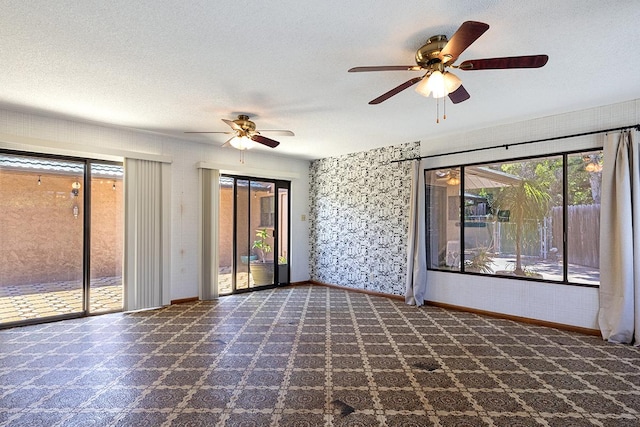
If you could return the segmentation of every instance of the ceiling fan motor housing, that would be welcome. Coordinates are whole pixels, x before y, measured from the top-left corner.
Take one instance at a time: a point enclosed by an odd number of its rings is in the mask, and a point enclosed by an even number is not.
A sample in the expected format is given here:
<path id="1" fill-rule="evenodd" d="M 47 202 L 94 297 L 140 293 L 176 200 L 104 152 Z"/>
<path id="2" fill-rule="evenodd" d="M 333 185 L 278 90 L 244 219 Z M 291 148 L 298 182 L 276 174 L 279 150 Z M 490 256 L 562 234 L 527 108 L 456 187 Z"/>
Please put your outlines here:
<path id="1" fill-rule="evenodd" d="M 239 115 L 237 119 L 233 121 L 244 131 L 247 132 L 253 132 L 256 130 L 256 126 L 254 122 L 250 120 L 248 116 L 246 115 Z"/>
<path id="2" fill-rule="evenodd" d="M 439 55 L 448 42 L 447 36 L 443 35 L 431 36 L 424 45 L 417 50 L 415 57 L 416 63 L 423 68 L 429 68 L 432 64 L 441 62 Z"/>

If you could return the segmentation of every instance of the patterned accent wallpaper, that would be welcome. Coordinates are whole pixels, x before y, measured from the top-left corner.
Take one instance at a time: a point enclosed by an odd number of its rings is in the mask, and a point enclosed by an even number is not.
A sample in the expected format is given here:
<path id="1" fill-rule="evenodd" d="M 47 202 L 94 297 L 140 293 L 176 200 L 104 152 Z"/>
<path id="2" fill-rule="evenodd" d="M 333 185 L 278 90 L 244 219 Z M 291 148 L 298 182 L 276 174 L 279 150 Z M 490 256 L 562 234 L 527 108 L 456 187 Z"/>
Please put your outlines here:
<path id="1" fill-rule="evenodd" d="M 390 294 L 403 295 L 406 275 L 406 257 L 409 219 L 411 162 L 390 163 L 392 161 L 420 156 L 420 141 L 341 156 L 313 161 L 310 166 L 310 278 L 315 281 Z"/>

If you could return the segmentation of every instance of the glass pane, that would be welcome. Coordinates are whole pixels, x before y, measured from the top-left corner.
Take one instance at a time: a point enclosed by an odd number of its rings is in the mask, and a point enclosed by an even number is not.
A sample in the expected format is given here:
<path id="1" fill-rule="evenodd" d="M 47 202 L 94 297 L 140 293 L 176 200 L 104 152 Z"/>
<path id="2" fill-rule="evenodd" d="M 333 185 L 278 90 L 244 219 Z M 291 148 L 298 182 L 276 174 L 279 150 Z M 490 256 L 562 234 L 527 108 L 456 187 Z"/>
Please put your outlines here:
<path id="1" fill-rule="evenodd" d="M 250 247 L 252 256 L 252 260 L 250 263 L 251 286 L 259 286 L 270 285 L 274 283 L 274 217 L 274 196 L 275 184 L 270 182 L 251 181 L 251 194 L 249 199 L 250 209 L 250 221 L 249 228 L 251 235 L 251 243 Z M 265 206 L 265 210 L 261 209 Z"/>
<path id="2" fill-rule="evenodd" d="M 568 156 L 568 169 L 567 173 L 569 192 L 569 198 L 567 202 L 567 248 L 568 278 L 569 282 L 586 284 L 599 285 L 599 263 L 600 203 L 602 168 L 602 151 L 592 151 Z"/>
<path id="3" fill-rule="evenodd" d="M 91 279 L 89 292 L 90 302 L 89 311 L 92 313 L 122 310 L 123 302 L 122 268 L 123 248 L 123 166 L 117 165 L 92 163 L 91 168 L 91 256 L 90 264 L 91 270 Z"/>
<path id="4" fill-rule="evenodd" d="M 42 318 L 84 311 L 83 272 L 83 237 L 84 163 L 25 156 L 0 155 L 0 247 L 0 323 Z"/>
<path id="5" fill-rule="evenodd" d="M 461 258 L 460 247 L 460 168 L 455 168 L 425 171 L 427 238 L 428 268 L 437 269 L 445 269 L 459 271 Z"/>
<path id="6" fill-rule="evenodd" d="M 278 223 L 278 280 L 279 284 L 288 284 L 290 280 L 289 277 L 289 269 L 288 256 L 289 250 L 288 243 L 289 239 L 288 235 L 289 227 L 289 190 L 284 188 L 278 188 L 278 210 L 279 214 Z"/>
<path id="7" fill-rule="evenodd" d="M 220 295 L 226 295 L 232 293 L 233 289 L 232 284 L 233 260 L 233 222 L 234 200 L 233 196 L 234 190 L 234 179 L 229 177 L 220 177 L 219 225 L 219 261 L 218 284 L 218 291 Z"/>
<path id="8" fill-rule="evenodd" d="M 260 197 L 260 227 L 274 227 L 275 209 L 275 201 L 273 195 L 269 195 Z"/>
<path id="9" fill-rule="evenodd" d="M 563 281 L 562 257 L 557 256 L 562 247 L 562 234 L 553 233 L 559 226 L 562 231 L 562 156 L 555 156 L 526 160 L 464 167 L 464 271 L 488 274 L 509 275 Z"/>
<path id="10" fill-rule="evenodd" d="M 250 288 L 249 263 L 257 259 L 257 255 L 252 255 L 249 240 L 253 235 L 249 236 L 249 202 L 250 196 L 248 180 L 236 180 L 236 187 L 237 191 L 236 198 L 236 257 L 235 263 L 236 269 L 236 279 L 235 288 L 239 290 Z"/>

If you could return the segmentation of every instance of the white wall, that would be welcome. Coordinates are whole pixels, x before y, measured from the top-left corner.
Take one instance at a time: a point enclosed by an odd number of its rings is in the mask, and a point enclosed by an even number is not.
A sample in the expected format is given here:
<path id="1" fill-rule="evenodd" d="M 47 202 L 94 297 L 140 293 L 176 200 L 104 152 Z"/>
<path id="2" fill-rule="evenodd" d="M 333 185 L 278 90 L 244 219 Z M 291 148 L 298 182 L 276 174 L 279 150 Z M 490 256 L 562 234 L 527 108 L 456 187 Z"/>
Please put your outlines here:
<path id="1" fill-rule="evenodd" d="M 238 150 L 222 149 L 215 144 L 202 144 L 156 134 L 127 129 L 46 117 L 35 114 L 0 109 L 0 147 L 28 151 L 83 155 L 103 159 L 122 159 L 124 153 L 137 153 L 142 157 L 160 156 L 171 161 L 171 217 L 171 300 L 198 296 L 198 171 L 195 165 L 199 162 L 210 162 L 240 173 L 260 172 L 261 176 L 270 175 L 277 176 L 282 175 L 293 176 L 291 189 L 292 247 L 290 258 L 292 282 L 309 280 L 309 234 L 307 222 L 301 220 L 301 215 L 308 215 L 309 185 L 309 161 L 284 158 L 252 150 L 246 154 L 245 164 L 240 164 Z"/>
<path id="2" fill-rule="evenodd" d="M 452 273 L 429 271 L 427 299 L 433 301 L 586 328 L 597 329 L 598 289 L 555 284 L 530 282 L 505 278 L 470 276 Z M 631 125 L 640 124 L 640 99 L 627 102 L 485 129 L 421 141 L 421 155 L 425 156 L 442 153 L 432 147 L 450 147 L 449 152 L 480 147 L 515 143 Z M 507 150 L 503 148 L 434 158 L 425 160 L 427 168 L 433 168 L 505 159 L 597 147 L 602 147 L 604 134 L 596 135 L 511 147 Z"/>

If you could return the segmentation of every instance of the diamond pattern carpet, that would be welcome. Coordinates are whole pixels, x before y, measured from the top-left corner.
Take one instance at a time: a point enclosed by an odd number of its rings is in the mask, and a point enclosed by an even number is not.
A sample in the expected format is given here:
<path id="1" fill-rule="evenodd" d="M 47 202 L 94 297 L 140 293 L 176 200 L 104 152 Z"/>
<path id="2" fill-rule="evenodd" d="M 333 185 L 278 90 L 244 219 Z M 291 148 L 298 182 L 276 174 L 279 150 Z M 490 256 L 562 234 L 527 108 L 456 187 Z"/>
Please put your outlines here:
<path id="1" fill-rule="evenodd" d="M 0 426 L 501 426 L 640 426 L 640 349 L 607 343 L 596 337 L 433 307 L 412 308 L 401 301 L 320 286 L 304 285 L 224 297 L 212 302 L 185 303 L 161 309 L 130 314 L 118 313 L 0 331 Z"/>

